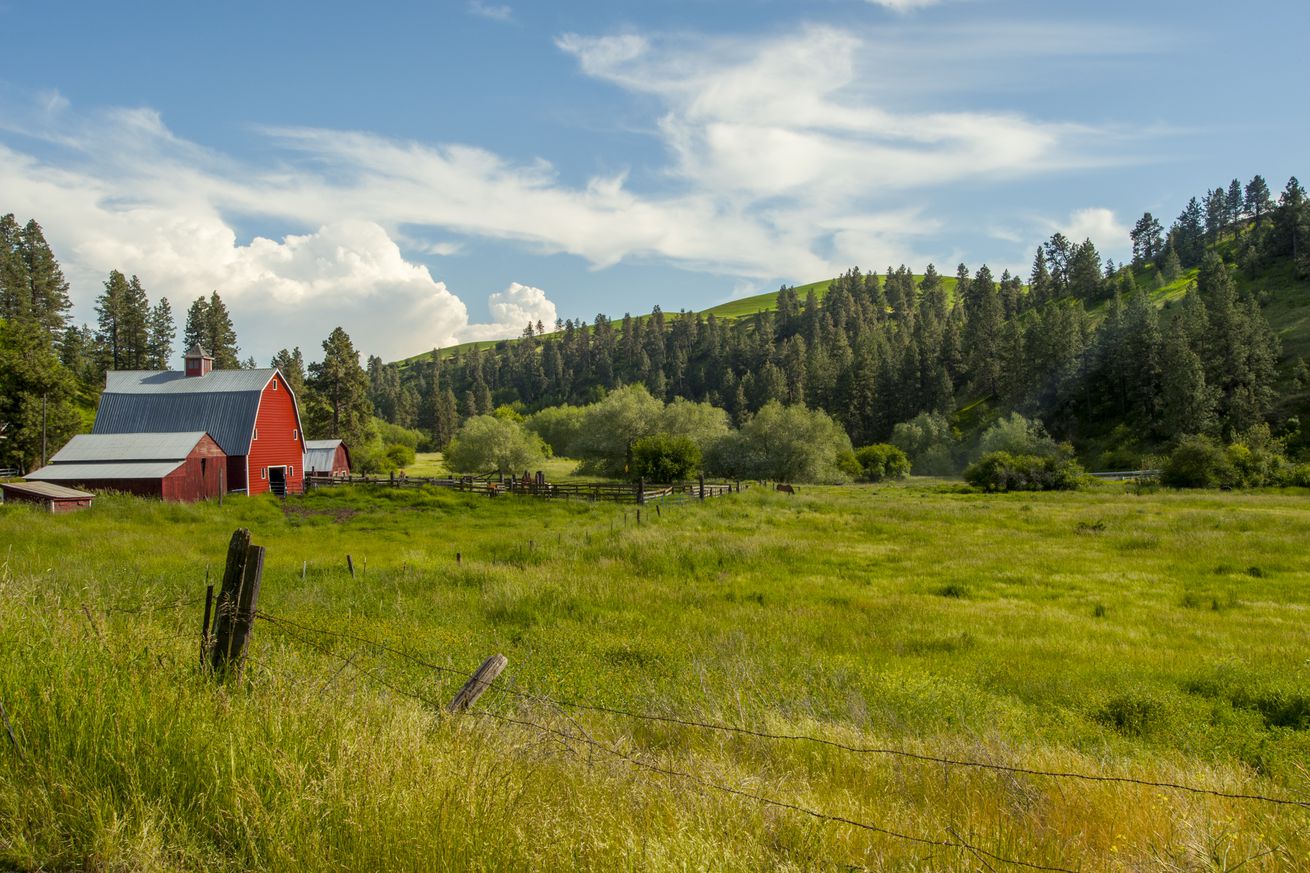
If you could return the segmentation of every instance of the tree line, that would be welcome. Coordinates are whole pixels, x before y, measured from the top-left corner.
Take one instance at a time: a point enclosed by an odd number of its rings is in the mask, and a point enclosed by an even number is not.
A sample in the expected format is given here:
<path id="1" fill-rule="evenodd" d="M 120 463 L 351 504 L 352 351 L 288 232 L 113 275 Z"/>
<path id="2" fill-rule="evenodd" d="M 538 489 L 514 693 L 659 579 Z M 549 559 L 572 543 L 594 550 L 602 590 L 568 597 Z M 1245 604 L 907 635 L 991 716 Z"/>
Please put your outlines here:
<path id="1" fill-rule="evenodd" d="M 774 310 L 735 320 L 683 313 L 561 322 L 549 333 L 542 324 L 528 325 L 521 338 L 489 348 L 437 352 L 404 368 L 369 359 L 369 393 L 380 416 L 406 427 L 417 427 L 435 447 L 446 446 L 461 422 L 508 404 L 525 412 L 558 405 L 586 405 L 625 385 L 642 385 L 660 402 L 681 398 L 722 408 L 739 427 L 771 402 L 823 410 L 841 423 L 855 445 L 885 442 L 899 424 L 929 413 L 965 421 L 974 413 L 1015 411 L 1040 420 L 1061 440 L 1105 439 L 1150 448 L 1185 434 L 1210 434 L 1227 439 L 1269 419 L 1276 401 L 1280 344 L 1261 307 L 1266 295 L 1242 288 L 1243 280 L 1280 259 L 1303 259 L 1310 214 L 1302 187 L 1292 178 L 1276 205 L 1258 175 L 1245 187 L 1236 182 L 1191 201 L 1167 234 L 1148 213 L 1133 230 L 1134 260 L 1121 266 L 1102 258 L 1090 239 L 1077 244 L 1058 232 L 1038 248 L 1028 278 L 961 265 L 947 278 L 929 264 L 919 276 L 903 265 L 880 274 L 853 269 L 833 281 L 824 295 L 781 287 Z M 1151 295 L 1192 269 L 1195 278 L 1161 309 Z"/>

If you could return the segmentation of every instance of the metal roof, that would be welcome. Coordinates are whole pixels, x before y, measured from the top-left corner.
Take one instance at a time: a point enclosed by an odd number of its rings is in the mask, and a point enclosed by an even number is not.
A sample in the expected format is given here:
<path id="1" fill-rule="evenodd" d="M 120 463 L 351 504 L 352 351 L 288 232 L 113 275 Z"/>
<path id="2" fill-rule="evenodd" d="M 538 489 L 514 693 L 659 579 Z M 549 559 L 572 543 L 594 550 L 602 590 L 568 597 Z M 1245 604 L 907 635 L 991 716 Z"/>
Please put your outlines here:
<path id="1" fill-rule="evenodd" d="M 303 467 L 306 472 L 314 471 L 331 472 L 335 461 L 335 451 L 338 446 L 345 448 L 343 441 L 339 439 L 327 439 L 325 440 L 309 440 L 305 442 L 306 450 L 304 454 Z M 346 447 L 346 463 L 350 464 L 349 451 Z"/>
<path id="2" fill-rule="evenodd" d="M 49 460 L 54 465 L 73 463 L 159 461 L 179 461 L 185 459 L 206 435 L 202 430 L 174 433 L 80 434 L 75 436 Z"/>
<path id="3" fill-rule="evenodd" d="M 106 388 L 101 398 L 93 430 L 94 434 L 128 434 L 197 431 L 208 432 L 228 455 L 248 455 L 262 390 L 276 373 L 275 369 L 215 370 L 203 376 L 189 377 L 179 371 L 112 371 L 106 374 Z"/>
<path id="4" fill-rule="evenodd" d="M 59 499 L 82 499 L 93 498 L 92 494 L 58 485 L 42 482 L 11 482 L 0 485 L 0 489 L 37 497 Z"/>
<path id="5" fill-rule="evenodd" d="M 27 475 L 28 480 L 85 482 L 104 480 L 161 479 L 171 473 L 183 464 L 183 460 L 167 460 L 161 461 L 83 463 L 62 463 L 49 465 Z"/>

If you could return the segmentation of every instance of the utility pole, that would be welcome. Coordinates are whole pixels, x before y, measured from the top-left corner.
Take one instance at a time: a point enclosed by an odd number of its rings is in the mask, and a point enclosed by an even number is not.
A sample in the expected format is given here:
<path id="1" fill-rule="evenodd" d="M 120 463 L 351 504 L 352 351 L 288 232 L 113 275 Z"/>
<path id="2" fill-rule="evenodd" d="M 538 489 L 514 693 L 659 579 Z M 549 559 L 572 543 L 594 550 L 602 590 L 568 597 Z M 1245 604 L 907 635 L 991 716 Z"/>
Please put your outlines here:
<path id="1" fill-rule="evenodd" d="M 47 394 L 43 391 L 42 398 L 42 441 L 41 464 L 43 468 L 46 464 L 47 442 Z"/>

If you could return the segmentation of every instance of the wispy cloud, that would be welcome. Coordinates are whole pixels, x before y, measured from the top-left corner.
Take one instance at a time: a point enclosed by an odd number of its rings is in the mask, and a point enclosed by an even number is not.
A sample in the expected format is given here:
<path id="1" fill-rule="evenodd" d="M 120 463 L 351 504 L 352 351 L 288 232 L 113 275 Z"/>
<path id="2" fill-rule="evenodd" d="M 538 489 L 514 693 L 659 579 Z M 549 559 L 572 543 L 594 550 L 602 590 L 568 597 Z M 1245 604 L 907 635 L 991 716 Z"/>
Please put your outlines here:
<path id="1" fill-rule="evenodd" d="M 918 9 L 940 4 L 941 0 L 866 0 L 871 4 L 887 8 L 900 13 L 904 13 Z"/>
<path id="2" fill-rule="evenodd" d="M 509 5 L 484 2 L 484 0 L 469 0 L 468 9 L 470 13 L 481 17 L 500 22 L 508 22 L 513 20 L 513 10 Z"/>
<path id="3" fill-rule="evenodd" d="M 891 50 L 872 34 L 809 26 L 783 37 L 718 39 L 638 33 L 559 36 L 557 43 L 586 75 L 657 103 L 652 132 L 665 147 L 668 162 L 641 172 L 659 186 L 635 188 L 623 170 L 568 184 L 547 159 L 515 160 L 474 145 L 404 141 L 365 132 L 296 127 L 262 128 L 273 161 L 255 166 L 175 135 L 160 116 L 147 108 L 80 111 L 58 95 L 36 95 L 23 107 L 0 105 L 0 131 L 21 133 L 22 149 L 0 140 L 0 183 L 5 209 L 42 219 L 81 289 L 83 311 L 110 267 L 138 273 L 151 291 L 183 302 L 213 287 L 321 336 L 335 323 L 353 323 L 369 347 L 407 352 L 458 339 L 519 333 L 525 315 L 552 323 L 555 305 L 531 284 L 513 285 L 490 300 L 492 323 L 471 325 L 465 304 L 416 259 L 457 254 L 463 238 L 502 240 L 534 252 L 572 254 L 597 269 L 637 259 L 716 273 L 746 285 L 827 275 L 855 263 L 924 263 L 923 240 L 943 228 L 928 198 L 958 184 L 1015 179 L 1097 164 L 1112 157 L 1114 138 L 1106 130 L 999 110 L 900 109 L 890 105 L 879 68 L 868 64 Z M 1117 231 L 1115 217 L 1089 210 L 1068 223 L 1092 235 Z M 292 232 L 240 242 L 235 227 L 247 220 Z"/>

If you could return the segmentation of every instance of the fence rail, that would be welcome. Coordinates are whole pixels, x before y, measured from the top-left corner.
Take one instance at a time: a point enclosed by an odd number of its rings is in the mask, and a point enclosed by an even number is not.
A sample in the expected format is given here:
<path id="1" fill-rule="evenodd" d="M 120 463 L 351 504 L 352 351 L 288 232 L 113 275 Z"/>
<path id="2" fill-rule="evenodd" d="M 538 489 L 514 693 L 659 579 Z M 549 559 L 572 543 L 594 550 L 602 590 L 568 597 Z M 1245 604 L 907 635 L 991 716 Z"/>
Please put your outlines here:
<path id="1" fill-rule="evenodd" d="M 1110 481 L 1120 481 L 1157 478 L 1162 472 L 1157 469 L 1146 469 L 1144 470 L 1122 471 L 1112 471 L 1092 472 L 1090 475 L 1095 478 Z"/>
<path id="2" fill-rule="evenodd" d="M 636 483 L 606 482 L 548 482 L 539 471 L 535 476 L 497 478 L 493 476 L 431 477 L 388 476 L 384 477 L 359 476 L 333 477 L 310 476 L 305 479 L 306 489 L 347 485 L 383 486 L 400 488 L 429 486 L 446 488 L 465 493 L 485 494 L 492 497 L 508 494 L 521 495 L 549 499 L 569 499 L 642 505 L 659 501 L 676 502 L 689 499 L 707 499 L 740 492 L 744 486 L 739 482 L 706 482 L 702 480 L 672 484 L 650 485 L 640 481 Z"/>

